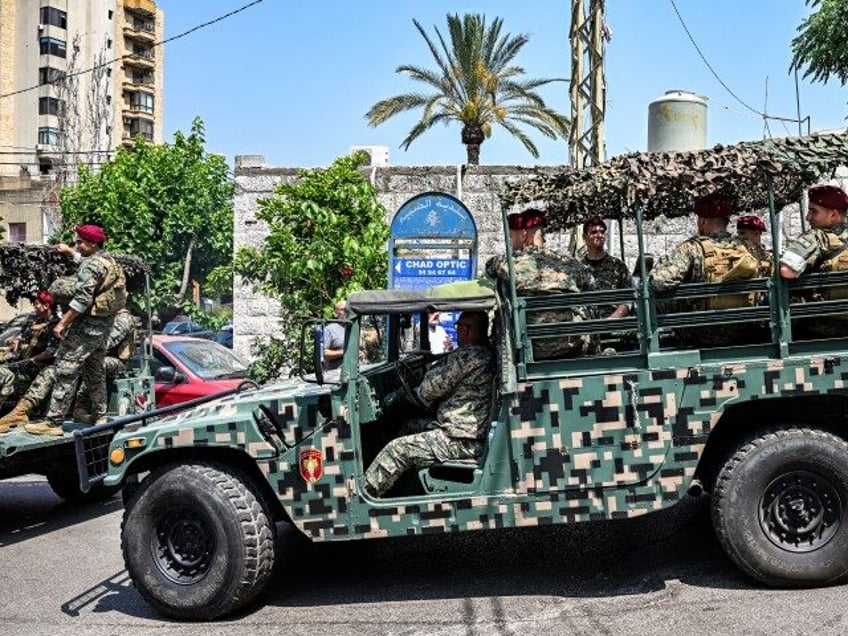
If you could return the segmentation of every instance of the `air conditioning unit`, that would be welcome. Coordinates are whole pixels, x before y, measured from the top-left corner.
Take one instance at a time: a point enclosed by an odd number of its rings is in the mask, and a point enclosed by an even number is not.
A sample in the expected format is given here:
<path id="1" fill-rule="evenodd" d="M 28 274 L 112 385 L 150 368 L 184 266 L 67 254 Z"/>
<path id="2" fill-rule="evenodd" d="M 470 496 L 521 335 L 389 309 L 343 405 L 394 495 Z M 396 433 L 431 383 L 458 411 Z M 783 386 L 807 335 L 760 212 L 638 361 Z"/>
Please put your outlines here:
<path id="1" fill-rule="evenodd" d="M 43 152 L 47 149 L 45 144 L 38 143 L 35 147 L 36 152 Z"/>
<path id="2" fill-rule="evenodd" d="M 349 155 L 359 151 L 365 152 L 368 156 L 369 160 L 367 165 L 381 167 L 387 166 L 389 161 L 389 148 L 386 146 L 351 146 Z"/>
<path id="3" fill-rule="evenodd" d="M 132 135 L 130 131 L 123 131 L 122 133 L 122 137 L 125 139 L 129 139 L 133 136 Z"/>
<path id="4" fill-rule="evenodd" d="M 37 27 L 38 31 L 40 32 L 44 31 L 46 25 L 39 23 Z"/>

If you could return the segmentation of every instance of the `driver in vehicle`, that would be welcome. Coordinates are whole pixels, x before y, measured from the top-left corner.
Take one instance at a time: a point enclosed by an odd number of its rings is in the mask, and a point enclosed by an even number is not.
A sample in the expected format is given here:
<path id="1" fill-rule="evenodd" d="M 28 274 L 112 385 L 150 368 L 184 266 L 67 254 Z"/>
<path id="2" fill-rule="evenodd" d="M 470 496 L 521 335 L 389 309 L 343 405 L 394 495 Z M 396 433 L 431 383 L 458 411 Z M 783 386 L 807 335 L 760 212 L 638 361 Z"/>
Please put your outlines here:
<path id="1" fill-rule="evenodd" d="M 438 462 L 461 459 L 475 459 L 480 455 L 487 430 L 489 412 L 493 396 L 494 360 L 488 341 L 488 315 L 481 311 L 466 311 L 461 314 L 456 326 L 459 346 L 427 371 L 420 385 L 407 398 L 427 408 L 436 407 L 436 419 L 412 419 L 403 426 L 403 435 L 389 442 L 377 455 L 365 473 L 365 488 L 371 496 L 379 497 L 389 490 L 403 472 L 411 468 L 422 468 Z M 387 404 L 392 401 L 391 395 L 387 397 Z"/>

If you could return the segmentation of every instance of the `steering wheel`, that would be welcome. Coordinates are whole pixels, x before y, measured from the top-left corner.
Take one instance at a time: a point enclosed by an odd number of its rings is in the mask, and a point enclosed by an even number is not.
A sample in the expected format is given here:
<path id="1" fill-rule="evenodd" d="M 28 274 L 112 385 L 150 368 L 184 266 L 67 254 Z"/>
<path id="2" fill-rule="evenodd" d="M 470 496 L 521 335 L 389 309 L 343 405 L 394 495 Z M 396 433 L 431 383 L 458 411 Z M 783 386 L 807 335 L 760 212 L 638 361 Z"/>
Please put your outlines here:
<path id="1" fill-rule="evenodd" d="M 416 370 L 403 359 L 398 359 L 394 364 L 395 370 L 403 391 L 404 397 L 409 401 L 413 403 L 418 403 L 419 401 L 413 387 L 414 383 L 419 379 Z"/>

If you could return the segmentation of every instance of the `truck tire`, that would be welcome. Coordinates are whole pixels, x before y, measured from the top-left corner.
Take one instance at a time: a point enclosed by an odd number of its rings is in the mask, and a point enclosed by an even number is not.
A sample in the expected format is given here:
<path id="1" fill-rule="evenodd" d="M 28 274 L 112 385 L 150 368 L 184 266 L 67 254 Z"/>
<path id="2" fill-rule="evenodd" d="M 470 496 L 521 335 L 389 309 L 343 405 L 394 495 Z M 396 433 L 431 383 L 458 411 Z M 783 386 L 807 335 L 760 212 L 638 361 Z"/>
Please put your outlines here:
<path id="1" fill-rule="evenodd" d="M 810 428 L 784 426 L 771 429 L 741 444 L 720 470 L 711 501 L 713 525 L 723 548 L 740 569 L 753 578 L 769 586 L 782 587 L 811 587 L 832 584 L 844 579 L 848 571 L 848 442 L 830 433 Z"/>
<path id="2" fill-rule="evenodd" d="M 53 470 L 46 475 L 48 483 L 55 494 L 66 502 L 79 503 L 99 501 L 111 498 L 120 490 L 120 486 L 96 486 L 86 493 L 81 492 L 79 485 L 79 478 L 76 466 Z"/>
<path id="3" fill-rule="evenodd" d="M 260 500 L 253 494 L 249 479 L 223 464 L 194 464 L 174 464 L 159 468 L 144 479 L 130 500 L 123 517 L 121 534 L 123 555 L 127 569 L 136 587 L 147 602 L 165 616 L 184 620 L 211 620 L 227 614 L 245 605 L 261 591 L 270 577 L 274 563 L 274 526 Z"/>

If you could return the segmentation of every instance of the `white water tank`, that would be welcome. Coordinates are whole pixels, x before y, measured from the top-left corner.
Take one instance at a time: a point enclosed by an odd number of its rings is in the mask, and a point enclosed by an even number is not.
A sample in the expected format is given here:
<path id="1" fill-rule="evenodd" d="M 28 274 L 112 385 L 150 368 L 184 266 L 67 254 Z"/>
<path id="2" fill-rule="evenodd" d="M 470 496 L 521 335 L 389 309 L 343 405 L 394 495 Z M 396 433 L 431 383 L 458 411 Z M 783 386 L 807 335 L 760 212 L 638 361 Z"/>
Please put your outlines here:
<path id="1" fill-rule="evenodd" d="M 648 144 L 647 148 L 648 152 L 700 150 L 706 148 L 707 116 L 707 105 L 705 99 L 689 91 L 677 90 L 669 90 L 663 96 L 650 103 L 648 117 Z"/>

